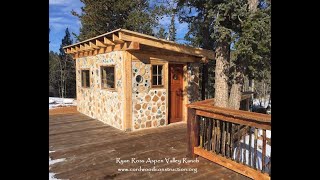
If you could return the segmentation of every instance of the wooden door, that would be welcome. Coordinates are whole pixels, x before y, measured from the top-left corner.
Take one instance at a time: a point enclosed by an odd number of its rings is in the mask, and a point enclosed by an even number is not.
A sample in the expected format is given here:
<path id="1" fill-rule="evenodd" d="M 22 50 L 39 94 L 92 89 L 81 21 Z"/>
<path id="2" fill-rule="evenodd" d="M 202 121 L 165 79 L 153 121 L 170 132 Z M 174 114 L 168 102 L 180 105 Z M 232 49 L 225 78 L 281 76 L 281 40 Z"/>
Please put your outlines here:
<path id="1" fill-rule="evenodd" d="M 172 123 L 182 121 L 182 113 L 183 93 L 183 65 L 181 64 L 170 64 L 169 67 L 169 123 Z"/>

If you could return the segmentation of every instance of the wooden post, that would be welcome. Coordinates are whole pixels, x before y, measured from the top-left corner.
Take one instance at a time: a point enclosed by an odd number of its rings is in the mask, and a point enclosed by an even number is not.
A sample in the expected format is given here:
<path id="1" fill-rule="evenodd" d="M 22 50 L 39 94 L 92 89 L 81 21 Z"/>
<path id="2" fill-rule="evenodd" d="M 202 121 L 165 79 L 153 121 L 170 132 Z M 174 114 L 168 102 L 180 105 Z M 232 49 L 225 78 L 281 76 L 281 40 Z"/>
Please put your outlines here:
<path id="1" fill-rule="evenodd" d="M 207 145 L 207 135 L 206 137 L 207 133 L 206 134 L 207 130 L 207 121 L 205 117 L 202 117 L 203 121 L 203 136 L 202 134 L 203 140 L 203 148 L 206 149 Z"/>
<path id="2" fill-rule="evenodd" d="M 229 124 L 231 123 L 227 122 L 225 123 L 227 123 L 226 127 L 227 129 L 226 130 L 227 136 L 226 151 L 226 156 L 229 157 L 230 157 L 230 129 Z"/>
<path id="3" fill-rule="evenodd" d="M 194 147 L 200 146 L 199 145 L 199 121 L 196 116 L 196 112 L 195 109 L 189 108 L 188 109 L 187 126 L 188 147 L 187 153 L 187 157 L 191 157 L 194 158 L 198 156 L 195 154 L 194 153 Z"/>
<path id="4" fill-rule="evenodd" d="M 251 168 L 252 166 L 252 157 L 251 159 L 252 155 L 251 152 L 252 154 L 251 148 L 252 150 L 251 144 L 252 146 L 252 140 L 251 131 L 251 127 L 249 127 L 249 160 L 248 158 L 249 162 L 248 164 Z"/>
<path id="5" fill-rule="evenodd" d="M 239 164 L 240 160 L 240 154 L 241 150 L 240 152 L 241 148 L 240 143 L 241 137 L 240 128 L 240 124 L 238 124 L 237 127 L 237 131 L 238 135 L 237 133 L 238 136 L 237 141 L 238 139 L 237 148 L 237 155 L 236 160 Z"/>
<path id="6" fill-rule="evenodd" d="M 263 132 L 263 139 L 262 154 L 262 172 L 265 172 L 265 168 L 266 164 L 265 163 L 266 149 L 266 130 L 262 130 Z"/>
<path id="7" fill-rule="evenodd" d="M 246 144 L 245 140 L 246 134 L 244 134 L 243 139 L 243 159 L 242 157 L 243 161 L 243 164 L 246 164 Z M 245 128 L 247 128 L 246 126 Z"/>
<path id="8" fill-rule="evenodd" d="M 256 163 L 257 157 L 257 136 L 258 132 L 257 128 L 255 128 L 254 133 L 254 150 L 253 165 L 254 169 L 257 169 Z"/>
<path id="9" fill-rule="evenodd" d="M 235 128 L 233 123 L 231 123 L 231 127 L 230 142 L 230 151 L 231 155 L 230 155 L 232 160 L 236 159 L 234 157 L 234 149 L 233 151 L 234 147 L 234 142 L 233 144 L 234 138 L 233 139 L 234 134 L 234 130 Z"/>
<path id="10" fill-rule="evenodd" d="M 200 130 L 199 134 L 200 138 L 199 136 L 200 140 L 200 145 L 199 143 L 200 147 L 204 147 L 203 144 L 204 144 L 203 139 L 204 124 L 204 120 L 203 122 L 202 118 L 199 118 L 199 122 L 200 128 L 199 126 Z"/>
<path id="11" fill-rule="evenodd" d="M 220 125 L 220 120 L 217 120 L 217 142 L 216 146 L 217 150 L 216 148 L 216 152 L 218 155 L 221 151 L 220 150 L 220 145 L 221 139 L 220 141 L 221 136 Z"/>
<path id="12" fill-rule="evenodd" d="M 216 140 L 216 130 L 215 121 L 217 120 L 213 119 L 212 118 L 213 123 L 212 132 L 212 151 L 215 152 Z"/>
<path id="13" fill-rule="evenodd" d="M 222 134 L 222 149 L 221 147 L 222 151 L 222 156 L 225 156 L 225 150 L 226 138 L 225 123 L 223 120 L 222 125 L 222 132 L 221 130 Z"/>
<path id="14" fill-rule="evenodd" d="M 207 150 L 210 151 L 211 149 L 211 145 L 212 133 L 211 135 L 212 129 L 212 119 L 210 118 L 206 118 L 207 122 L 208 120 L 207 136 Z"/>

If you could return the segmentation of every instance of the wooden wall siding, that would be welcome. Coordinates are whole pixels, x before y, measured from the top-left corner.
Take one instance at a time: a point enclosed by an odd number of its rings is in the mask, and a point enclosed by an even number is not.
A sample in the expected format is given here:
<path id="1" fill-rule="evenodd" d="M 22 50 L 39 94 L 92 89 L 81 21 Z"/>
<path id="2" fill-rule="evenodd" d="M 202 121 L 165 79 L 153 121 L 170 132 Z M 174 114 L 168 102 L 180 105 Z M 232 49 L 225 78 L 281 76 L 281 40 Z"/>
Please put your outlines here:
<path id="1" fill-rule="evenodd" d="M 166 125 L 166 95 L 167 93 L 166 86 L 162 88 L 151 88 L 151 64 L 146 64 L 142 62 L 132 62 L 132 108 L 133 112 L 132 115 L 133 122 L 132 127 L 133 125 L 133 130 L 155 127 Z M 142 82 L 138 83 L 135 78 L 139 75 L 143 77 Z M 167 71 L 165 70 L 166 66 L 162 67 L 165 74 Z"/>
<path id="2" fill-rule="evenodd" d="M 119 129 L 124 130 L 124 124 L 123 120 L 124 114 L 124 102 L 123 73 L 123 63 L 124 65 L 123 51 L 116 51 L 104 54 L 99 54 L 94 56 L 90 56 L 82 58 L 78 58 L 76 61 L 77 65 L 77 95 L 78 105 L 77 110 L 80 112 L 93 118 L 95 118 L 107 124 Z M 104 65 L 115 65 L 115 81 L 116 88 L 114 91 L 103 89 L 101 89 L 101 77 L 100 66 Z M 90 69 L 90 88 L 82 88 L 81 85 L 80 69 Z"/>

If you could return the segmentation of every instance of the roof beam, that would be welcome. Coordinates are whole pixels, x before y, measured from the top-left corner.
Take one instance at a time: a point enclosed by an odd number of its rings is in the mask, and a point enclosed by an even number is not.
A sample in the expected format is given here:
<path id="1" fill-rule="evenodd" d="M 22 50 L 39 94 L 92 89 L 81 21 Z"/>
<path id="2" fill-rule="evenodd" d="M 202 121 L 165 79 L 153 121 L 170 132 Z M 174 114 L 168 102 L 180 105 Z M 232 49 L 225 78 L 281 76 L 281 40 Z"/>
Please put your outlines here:
<path id="1" fill-rule="evenodd" d="M 80 45 L 80 51 L 85 51 L 85 46 L 81 44 Z"/>
<path id="2" fill-rule="evenodd" d="M 115 45 L 115 43 L 114 43 L 109 39 L 105 37 L 104 38 L 104 44 L 109 45 Z"/>
<path id="3" fill-rule="evenodd" d="M 96 46 L 101 47 L 106 47 L 106 45 L 104 45 L 101 41 L 97 40 L 96 41 Z"/>
<path id="4" fill-rule="evenodd" d="M 183 53 L 195 56 L 202 57 L 206 57 L 209 59 L 215 59 L 215 55 L 213 51 L 202 49 L 194 48 L 187 46 L 174 43 L 166 42 L 162 40 L 158 40 L 152 39 L 145 37 L 139 36 L 139 35 L 126 32 L 121 32 L 120 30 L 119 35 L 119 39 L 123 40 L 124 41 L 133 41 L 138 42 L 141 44 L 147 45 L 153 47 L 160 48 L 172 51 Z"/>
<path id="5" fill-rule="evenodd" d="M 140 48 L 140 44 L 137 42 L 127 42 L 127 46 L 126 50 L 139 50 Z"/>
<path id="6" fill-rule="evenodd" d="M 75 46 L 75 48 L 77 52 L 80 51 L 80 46 L 76 45 L 78 46 Z"/>
<path id="7" fill-rule="evenodd" d="M 91 48 L 95 49 L 99 49 L 99 47 L 94 44 L 95 43 L 89 42 Z"/>
<path id="8" fill-rule="evenodd" d="M 71 53 L 76 53 L 77 52 L 74 47 L 71 47 Z"/>
<path id="9" fill-rule="evenodd" d="M 112 41 L 116 43 L 119 43 L 120 44 L 125 42 L 119 38 L 114 32 L 112 35 Z M 118 33 L 120 34 L 120 32 Z M 120 36 L 121 35 L 119 35 L 119 36 Z"/>
<path id="10" fill-rule="evenodd" d="M 94 49 L 90 47 L 88 43 L 84 43 L 85 47 L 85 51 L 90 51 Z"/>

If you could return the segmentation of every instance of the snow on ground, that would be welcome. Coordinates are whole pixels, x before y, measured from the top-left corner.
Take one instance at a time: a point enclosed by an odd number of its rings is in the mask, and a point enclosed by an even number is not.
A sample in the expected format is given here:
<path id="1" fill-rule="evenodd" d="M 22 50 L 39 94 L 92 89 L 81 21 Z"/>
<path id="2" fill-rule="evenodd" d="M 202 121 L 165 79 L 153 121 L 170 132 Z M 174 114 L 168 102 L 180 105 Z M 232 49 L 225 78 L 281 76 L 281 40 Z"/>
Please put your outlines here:
<path id="1" fill-rule="evenodd" d="M 53 165 L 53 164 L 61 162 L 65 160 L 65 158 L 52 160 L 51 159 L 49 156 L 49 165 Z"/>
<path id="2" fill-rule="evenodd" d="M 49 180 L 60 180 L 56 178 L 53 176 L 56 174 L 52 173 L 49 172 Z"/>
<path id="3" fill-rule="evenodd" d="M 269 101 L 269 97 L 265 98 L 260 99 L 262 100 L 262 101 L 261 105 L 265 108 L 267 108 Z M 260 100 L 258 99 L 253 99 L 253 105 L 259 107 L 260 105 Z M 270 108 L 271 106 L 271 101 L 270 103 Z"/>
<path id="4" fill-rule="evenodd" d="M 49 109 L 52 109 L 60 107 L 75 106 L 77 105 L 76 100 L 72 98 L 63 98 L 53 97 L 49 97 Z"/>
<path id="5" fill-rule="evenodd" d="M 254 152 L 254 133 L 251 133 L 251 148 L 249 146 L 249 135 L 246 135 L 245 139 L 245 143 L 243 142 L 243 138 L 240 142 L 240 159 L 242 163 L 243 154 L 244 152 L 246 153 L 245 157 L 246 161 L 246 164 L 249 165 L 249 149 L 251 149 L 251 158 L 251 162 L 253 162 Z M 258 138 L 257 143 L 257 160 L 256 164 L 257 168 L 261 170 L 262 168 L 262 140 Z M 271 152 L 271 146 L 268 144 L 266 144 L 266 150 L 265 163 L 268 164 L 269 160 L 270 162 Z M 271 138 L 271 131 L 267 129 L 266 134 L 267 138 Z M 237 146 L 234 150 L 233 158 L 234 157 L 235 159 L 237 151 Z M 261 136 L 262 136 L 262 130 L 259 129 L 258 132 L 258 137 Z M 266 172 L 269 172 L 269 169 L 267 165 L 266 169 Z"/>
<path id="6" fill-rule="evenodd" d="M 62 162 L 66 159 L 65 158 L 52 160 L 49 155 L 49 170 L 50 172 L 50 165 L 52 165 L 56 163 Z M 54 177 L 55 173 L 49 172 L 49 176 L 49 180 L 60 180 Z M 49 154 L 53 152 L 55 151 L 49 151 Z"/>

